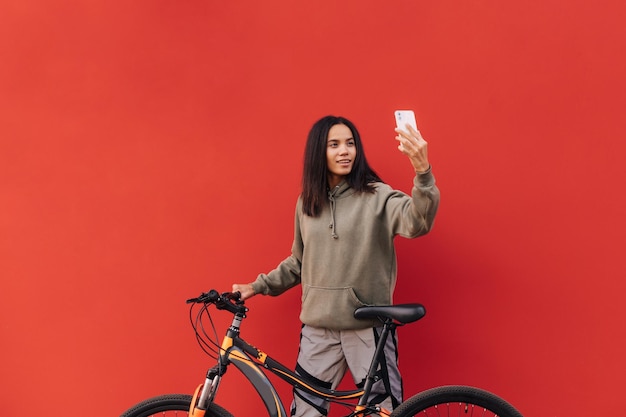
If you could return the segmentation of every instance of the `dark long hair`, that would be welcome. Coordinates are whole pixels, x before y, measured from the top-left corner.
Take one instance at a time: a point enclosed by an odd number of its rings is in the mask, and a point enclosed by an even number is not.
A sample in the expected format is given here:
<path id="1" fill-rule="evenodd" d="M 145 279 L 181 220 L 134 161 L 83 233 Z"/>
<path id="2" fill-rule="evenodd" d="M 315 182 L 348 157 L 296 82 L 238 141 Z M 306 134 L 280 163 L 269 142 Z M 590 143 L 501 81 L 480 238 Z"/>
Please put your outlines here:
<path id="1" fill-rule="evenodd" d="M 328 115 L 322 118 L 313 125 L 309 133 L 305 149 L 302 182 L 302 192 L 303 210 L 305 214 L 314 217 L 318 216 L 321 212 L 324 204 L 328 201 L 327 139 L 330 130 L 334 125 L 342 124 L 348 127 L 352 133 L 356 148 L 356 157 L 351 171 L 346 177 L 346 181 L 355 191 L 373 193 L 375 189 L 371 182 L 382 182 L 381 178 L 368 164 L 363 148 L 362 142 L 358 131 L 353 123 L 344 117 Z"/>

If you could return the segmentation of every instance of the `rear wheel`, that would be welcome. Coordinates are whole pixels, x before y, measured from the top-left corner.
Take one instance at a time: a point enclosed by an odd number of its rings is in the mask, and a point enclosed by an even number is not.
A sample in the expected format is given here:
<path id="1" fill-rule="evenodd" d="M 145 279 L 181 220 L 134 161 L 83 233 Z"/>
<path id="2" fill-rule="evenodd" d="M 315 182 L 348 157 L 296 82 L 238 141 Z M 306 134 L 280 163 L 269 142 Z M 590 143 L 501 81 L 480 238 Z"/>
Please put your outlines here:
<path id="1" fill-rule="evenodd" d="M 120 417 L 148 417 L 152 416 L 157 417 L 183 417 L 188 415 L 189 410 L 192 399 L 192 395 L 176 394 L 168 394 L 155 397 L 145 400 L 135 405 L 122 414 Z M 205 417 L 233 417 L 230 413 L 220 406 L 216 404 L 212 404 L 206 412 Z"/>
<path id="2" fill-rule="evenodd" d="M 409 417 L 416 416 L 425 417 L 448 416 L 509 417 L 522 417 L 521 413 L 503 399 L 489 392 L 477 388 L 464 386 L 446 386 L 431 389 L 415 395 L 398 406 L 392 413 L 390 417 Z"/>

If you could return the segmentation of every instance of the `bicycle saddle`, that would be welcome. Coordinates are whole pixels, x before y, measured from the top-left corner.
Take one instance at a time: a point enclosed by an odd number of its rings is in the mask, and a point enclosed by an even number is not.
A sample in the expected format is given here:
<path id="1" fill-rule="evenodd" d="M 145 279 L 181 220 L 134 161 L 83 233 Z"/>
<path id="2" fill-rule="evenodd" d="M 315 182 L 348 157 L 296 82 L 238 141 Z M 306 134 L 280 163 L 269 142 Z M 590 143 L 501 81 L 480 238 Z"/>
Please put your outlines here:
<path id="1" fill-rule="evenodd" d="M 400 305 L 380 306 L 366 306 L 355 309 L 354 317 L 358 319 L 370 319 L 375 318 L 396 320 L 401 323 L 410 323 L 421 319 L 425 314 L 425 308 L 420 304 L 398 304 Z"/>

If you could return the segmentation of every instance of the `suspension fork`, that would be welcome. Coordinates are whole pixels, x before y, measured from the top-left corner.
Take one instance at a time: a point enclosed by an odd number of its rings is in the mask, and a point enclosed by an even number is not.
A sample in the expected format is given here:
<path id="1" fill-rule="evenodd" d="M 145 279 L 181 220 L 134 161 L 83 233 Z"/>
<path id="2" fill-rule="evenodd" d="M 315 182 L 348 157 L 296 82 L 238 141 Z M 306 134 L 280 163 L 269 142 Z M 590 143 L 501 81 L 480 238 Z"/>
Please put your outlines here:
<path id="1" fill-rule="evenodd" d="M 206 410 L 210 407 L 217 392 L 222 377 L 225 373 L 230 362 L 229 358 L 230 350 L 233 346 L 234 340 L 239 334 L 239 329 L 242 321 L 245 316 L 243 313 L 236 313 L 232 323 L 223 339 L 218 358 L 218 364 L 211 368 L 207 373 L 204 383 L 199 385 L 194 393 L 191 403 L 189 413 L 189 417 L 204 417 Z"/>
<path id="2" fill-rule="evenodd" d="M 192 398 L 189 413 L 189 417 L 204 417 L 206 410 L 210 407 L 217 392 L 222 377 L 226 371 L 228 365 L 222 361 L 224 360 L 228 361 L 228 359 L 220 356 L 219 363 L 208 371 L 206 377 L 205 382 L 197 387 Z"/>

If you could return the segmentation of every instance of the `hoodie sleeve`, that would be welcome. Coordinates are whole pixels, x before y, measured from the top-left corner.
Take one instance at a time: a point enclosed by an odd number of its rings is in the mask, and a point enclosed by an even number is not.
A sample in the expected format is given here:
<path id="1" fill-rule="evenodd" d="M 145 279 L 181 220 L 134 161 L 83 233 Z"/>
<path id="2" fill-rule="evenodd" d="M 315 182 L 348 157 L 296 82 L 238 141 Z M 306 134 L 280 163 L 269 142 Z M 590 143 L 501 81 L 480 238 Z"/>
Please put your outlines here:
<path id="1" fill-rule="evenodd" d="M 388 221 L 391 225 L 393 234 L 402 236 L 408 238 L 414 238 L 428 233 L 432 228 L 438 208 L 440 199 L 440 193 L 435 183 L 435 179 L 430 168 L 426 172 L 418 174 L 414 177 L 412 191 L 410 197 L 399 191 L 392 191 L 389 195 L 386 202 Z"/>
<path id="2" fill-rule="evenodd" d="M 261 273 L 252 284 L 252 286 L 256 294 L 260 294 L 276 296 L 299 284 L 301 279 L 301 268 L 303 248 L 303 244 L 300 225 L 300 216 L 302 215 L 301 202 L 300 198 L 296 205 L 296 209 L 294 225 L 294 237 L 291 255 L 285 259 L 273 270 L 267 274 Z"/>

